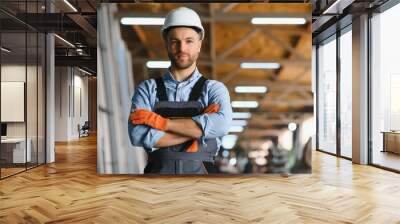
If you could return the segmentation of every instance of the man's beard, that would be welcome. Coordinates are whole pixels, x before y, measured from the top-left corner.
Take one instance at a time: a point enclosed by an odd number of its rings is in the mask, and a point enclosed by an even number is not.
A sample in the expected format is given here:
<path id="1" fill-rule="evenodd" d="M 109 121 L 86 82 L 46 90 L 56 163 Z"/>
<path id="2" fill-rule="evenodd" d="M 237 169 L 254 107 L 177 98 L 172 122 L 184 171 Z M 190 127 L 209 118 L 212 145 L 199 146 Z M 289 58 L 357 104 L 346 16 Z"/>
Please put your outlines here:
<path id="1" fill-rule="evenodd" d="M 188 54 L 184 54 L 188 57 L 187 58 L 185 61 L 181 61 L 177 58 L 175 58 L 173 54 L 168 53 L 168 55 L 171 61 L 172 65 L 176 68 L 180 69 L 184 69 L 188 68 L 194 64 L 196 60 L 196 55 L 191 56 Z"/>

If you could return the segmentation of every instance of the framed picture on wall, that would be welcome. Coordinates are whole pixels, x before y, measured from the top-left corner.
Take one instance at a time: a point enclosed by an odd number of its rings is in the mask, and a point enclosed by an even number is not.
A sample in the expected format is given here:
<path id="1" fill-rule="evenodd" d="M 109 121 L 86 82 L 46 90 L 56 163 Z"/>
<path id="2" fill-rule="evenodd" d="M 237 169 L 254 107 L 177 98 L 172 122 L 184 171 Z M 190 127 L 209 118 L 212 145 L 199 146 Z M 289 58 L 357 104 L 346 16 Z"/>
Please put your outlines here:
<path id="1" fill-rule="evenodd" d="M 24 122 L 24 110 L 25 90 L 25 82 L 1 82 L 1 122 Z"/>

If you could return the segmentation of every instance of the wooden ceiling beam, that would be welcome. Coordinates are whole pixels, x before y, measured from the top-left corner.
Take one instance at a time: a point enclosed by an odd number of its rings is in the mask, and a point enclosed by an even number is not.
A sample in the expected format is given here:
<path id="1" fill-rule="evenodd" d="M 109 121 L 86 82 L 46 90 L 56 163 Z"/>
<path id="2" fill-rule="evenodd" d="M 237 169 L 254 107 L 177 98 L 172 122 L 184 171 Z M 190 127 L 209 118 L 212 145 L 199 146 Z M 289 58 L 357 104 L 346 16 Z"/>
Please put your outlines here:
<path id="1" fill-rule="evenodd" d="M 269 31 L 268 30 L 264 30 L 263 33 L 270 39 L 289 52 L 294 56 L 299 59 L 305 60 L 305 57 L 299 53 L 288 43 L 283 41 L 275 35 Z"/>
<path id="2" fill-rule="evenodd" d="M 290 103 L 289 104 L 288 100 L 283 100 L 283 97 L 286 97 L 288 94 L 288 92 L 293 90 L 293 88 L 287 87 L 282 90 L 284 90 L 280 95 L 277 100 L 273 102 L 270 98 L 269 94 L 266 94 L 260 102 L 260 107 L 262 107 L 266 105 L 269 106 L 272 104 L 276 106 L 311 106 L 315 103 L 314 102 L 313 100 L 295 100 L 294 102 Z M 288 49 L 291 54 L 291 55 L 286 58 L 293 61 L 293 57 L 299 56 L 293 52 L 297 52 L 295 48 L 289 45 L 282 43 L 283 46 Z M 297 57 L 298 60 L 303 60 L 308 62 L 304 65 L 304 71 L 307 71 L 310 67 L 310 60 L 308 60 L 303 57 L 299 58 Z M 298 76 L 303 76 L 307 72 L 303 72 Z M 296 47 L 298 47 L 300 42 L 300 40 L 296 43 Z M 293 81 L 289 83 L 296 85 L 298 84 Z M 282 68 L 279 72 L 278 76 L 283 72 Z M 282 41 L 280 40 L 275 38 L 275 41 L 280 42 Z M 305 38 L 304 34 L 301 38 Z M 264 33 L 269 33 L 265 31 L 264 31 Z M 275 37 L 271 35 L 270 35 L 270 37 Z M 311 92 L 311 87 L 310 90 Z"/>
<path id="3" fill-rule="evenodd" d="M 224 5 L 223 8 L 220 9 L 221 14 L 222 13 L 226 13 L 230 11 L 237 5 L 239 4 L 237 3 L 228 3 Z"/>
<path id="4" fill-rule="evenodd" d="M 257 119 L 251 120 L 253 121 L 248 124 L 248 128 L 271 126 L 272 125 L 286 125 L 292 122 L 296 123 L 300 123 L 304 120 L 300 119 L 291 119 L 287 118 L 285 119 L 267 119 L 263 120 L 261 119 Z"/>
<path id="5" fill-rule="evenodd" d="M 223 51 L 223 52 L 219 54 L 218 59 L 221 60 L 222 60 L 228 56 L 236 50 L 238 49 L 246 43 L 252 38 L 259 32 L 259 29 L 253 29 L 244 35 L 240 40 L 236 42 L 228 48 Z"/>
<path id="6" fill-rule="evenodd" d="M 309 85 L 301 84 L 296 84 L 291 82 L 285 81 L 271 81 L 263 79 L 252 79 L 247 80 L 236 80 L 229 83 L 229 87 L 227 88 L 232 88 L 232 92 L 234 87 L 234 86 L 241 85 L 252 85 L 256 84 L 261 86 L 265 86 L 269 89 L 267 89 L 267 94 L 271 91 L 281 91 L 285 89 L 290 88 L 294 91 L 303 91 L 307 92 L 310 91 L 311 93 L 311 88 Z"/>
<path id="7" fill-rule="evenodd" d="M 304 75 L 309 73 L 310 72 L 310 68 L 309 67 L 305 67 L 303 71 L 298 75 L 297 75 L 295 79 L 289 82 L 295 85 L 297 84 L 298 80 L 300 80 Z M 289 95 L 291 93 L 296 91 L 293 87 L 293 85 L 292 85 L 289 87 L 284 89 L 284 92 L 282 92 L 278 99 L 283 99 Z M 301 92 L 303 91 L 298 91 Z M 311 89 L 310 90 L 311 92 Z"/>
<path id="8" fill-rule="evenodd" d="M 262 100 L 259 104 L 259 107 L 262 108 L 262 107 L 279 106 L 289 106 L 293 107 L 308 106 L 312 106 L 314 105 L 314 101 L 312 99 L 304 100 L 294 99 L 296 100 L 281 100 L 270 99 L 266 100 Z"/>
<path id="9" fill-rule="evenodd" d="M 221 81 L 226 84 L 234 78 L 241 70 L 240 66 L 236 66 L 233 70 L 226 75 L 224 77 Z"/>
<path id="10" fill-rule="evenodd" d="M 149 43 L 148 42 L 147 34 L 144 31 L 139 25 L 136 25 L 132 26 L 133 31 L 136 32 L 137 35 L 143 46 L 147 49 L 150 58 L 151 57 L 155 57 L 157 56 L 153 51 L 151 48 Z"/>

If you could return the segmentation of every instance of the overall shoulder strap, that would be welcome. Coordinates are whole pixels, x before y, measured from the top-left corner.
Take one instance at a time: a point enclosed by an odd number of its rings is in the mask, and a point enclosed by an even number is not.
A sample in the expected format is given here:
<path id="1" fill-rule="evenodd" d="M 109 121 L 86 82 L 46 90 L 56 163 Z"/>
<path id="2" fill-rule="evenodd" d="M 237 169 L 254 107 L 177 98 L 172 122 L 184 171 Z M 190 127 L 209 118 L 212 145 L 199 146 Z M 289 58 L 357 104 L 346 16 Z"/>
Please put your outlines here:
<path id="1" fill-rule="evenodd" d="M 155 79 L 157 87 L 156 92 L 157 92 L 157 96 L 160 102 L 161 101 L 168 101 L 166 90 L 166 89 L 163 78 L 162 77 L 158 77 L 160 78 Z"/>
<path id="2" fill-rule="evenodd" d="M 204 85 L 207 80 L 205 77 L 201 76 L 195 84 L 192 89 L 189 97 L 189 101 L 196 101 L 200 98 L 203 88 Z"/>

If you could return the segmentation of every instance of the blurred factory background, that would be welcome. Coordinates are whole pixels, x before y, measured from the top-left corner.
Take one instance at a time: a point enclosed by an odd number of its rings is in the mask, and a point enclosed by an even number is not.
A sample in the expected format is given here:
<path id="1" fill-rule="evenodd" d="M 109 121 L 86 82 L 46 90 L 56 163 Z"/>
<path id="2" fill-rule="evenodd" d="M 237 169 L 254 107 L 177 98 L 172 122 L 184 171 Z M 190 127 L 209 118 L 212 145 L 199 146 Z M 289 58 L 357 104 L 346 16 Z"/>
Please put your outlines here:
<path id="1" fill-rule="evenodd" d="M 311 4 L 266 4 L 228 3 L 198 4 L 127 4 L 102 4 L 98 11 L 98 91 L 99 95 L 98 130 L 98 169 L 100 173 L 136 173 L 144 168 L 146 156 L 143 149 L 131 146 L 128 138 L 126 121 L 130 110 L 130 100 L 137 85 L 144 80 L 161 76 L 169 66 L 168 59 L 160 32 L 164 17 L 169 10 L 182 6 L 194 9 L 201 17 L 206 34 L 198 61 L 198 68 L 207 78 L 221 81 L 229 88 L 234 114 L 234 120 L 229 132 L 223 139 L 217 162 L 221 172 L 240 173 L 291 172 L 310 172 L 311 150 L 311 139 L 304 151 L 305 144 L 315 132 L 313 116 L 313 106 L 314 102 L 311 69 Z M 269 21 L 263 21 L 264 17 L 273 18 Z"/>

